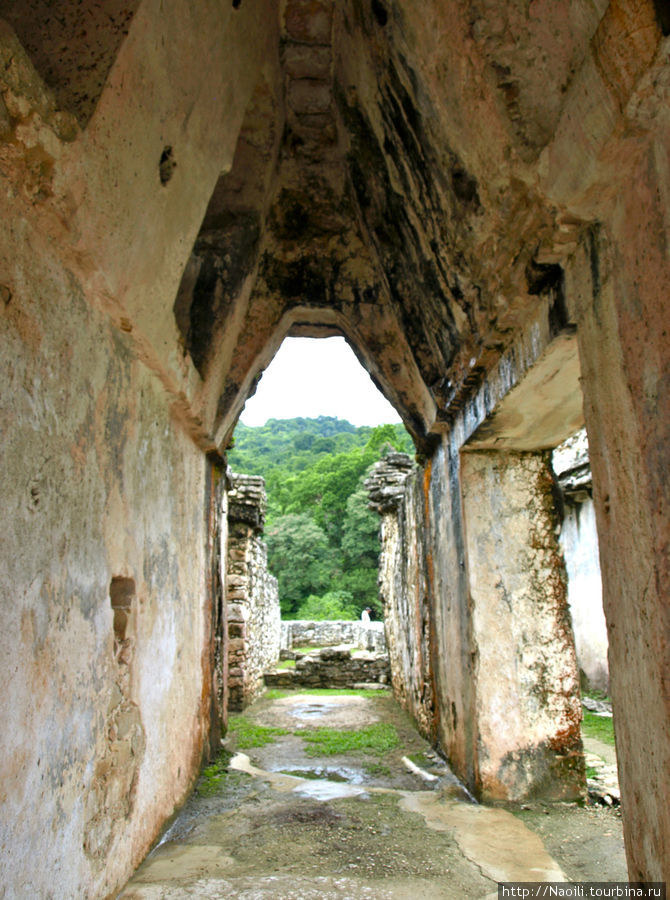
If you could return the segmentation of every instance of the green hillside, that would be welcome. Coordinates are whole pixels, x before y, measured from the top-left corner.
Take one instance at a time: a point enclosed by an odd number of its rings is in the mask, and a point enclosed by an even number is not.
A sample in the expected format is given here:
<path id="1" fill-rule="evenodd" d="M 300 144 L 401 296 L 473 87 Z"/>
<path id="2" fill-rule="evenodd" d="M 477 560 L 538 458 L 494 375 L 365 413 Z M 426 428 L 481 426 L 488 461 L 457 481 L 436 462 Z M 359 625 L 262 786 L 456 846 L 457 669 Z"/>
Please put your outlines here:
<path id="1" fill-rule="evenodd" d="M 412 454 L 414 450 L 411 439 L 401 424 L 355 427 L 346 421 L 331 417 L 270 420 L 264 426 L 250 427 L 239 423 L 235 432 L 234 446 L 227 454 L 233 471 L 261 475 L 265 478 L 268 497 L 268 511 L 265 534 L 270 568 L 278 579 L 282 612 L 285 617 L 326 618 L 357 618 L 364 607 L 370 605 L 380 617 L 376 585 L 379 548 L 378 535 L 379 517 L 367 509 L 367 495 L 361 484 L 367 471 L 391 446 Z"/>

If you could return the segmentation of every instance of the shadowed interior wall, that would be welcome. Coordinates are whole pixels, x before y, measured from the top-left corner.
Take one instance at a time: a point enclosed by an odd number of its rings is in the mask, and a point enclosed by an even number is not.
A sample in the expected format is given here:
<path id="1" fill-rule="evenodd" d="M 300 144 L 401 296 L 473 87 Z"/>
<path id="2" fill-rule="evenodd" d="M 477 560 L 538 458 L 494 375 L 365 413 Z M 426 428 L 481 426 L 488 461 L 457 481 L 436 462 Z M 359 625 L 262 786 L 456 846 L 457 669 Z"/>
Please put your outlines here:
<path id="1" fill-rule="evenodd" d="M 14 272 L 12 301 L 1 309 L 0 328 L 5 351 L 0 398 L 3 420 L 16 426 L 2 431 L 0 466 L 4 513 L 12 527 L 3 530 L 0 575 L 3 595 L 1 659 L 4 689 L 12 701 L 3 705 L 0 739 L 4 761 L 2 843 L 15 849 L 1 856 L 2 881 L 18 896 L 50 896 L 55 884 L 59 896 L 104 896 L 124 879 L 149 847 L 160 824 L 184 798 L 200 760 L 208 726 L 208 710 L 201 705 L 205 685 L 206 585 L 205 457 L 171 420 L 159 381 L 136 359 L 128 340 L 84 301 L 80 287 L 38 235 L 25 228 L 21 236 L 31 247 L 27 258 L 4 229 L 2 239 L 3 270 Z M 121 598 L 112 588 L 120 579 L 134 588 Z"/>

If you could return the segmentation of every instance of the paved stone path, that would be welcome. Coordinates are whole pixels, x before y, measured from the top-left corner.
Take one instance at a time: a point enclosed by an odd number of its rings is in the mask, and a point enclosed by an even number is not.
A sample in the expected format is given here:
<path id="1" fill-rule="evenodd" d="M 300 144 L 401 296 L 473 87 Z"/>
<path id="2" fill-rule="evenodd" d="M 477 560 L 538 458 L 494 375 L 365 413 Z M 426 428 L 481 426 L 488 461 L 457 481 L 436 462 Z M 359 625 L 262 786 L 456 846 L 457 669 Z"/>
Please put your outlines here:
<path id="1" fill-rule="evenodd" d="M 472 803 L 452 775 L 389 697 L 294 694 L 270 702 L 262 700 L 245 713 L 245 719 L 257 725 L 287 729 L 272 743 L 236 754 L 215 789 L 201 784 L 159 847 L 147 859 L 120 896 L 123 900 L 180 900 L 184 898 L 259 900 L 333 900 L 337 898 L 399 900 L 497 897 L 497 881 L 567 880 L 569 873 L 550 855 L 538 834 L 511 812 Z M 312 758 L 300 733 L 324 725 L 342 730 L 357 730 L 383 720 L 395 724 L 401 744 L 375 763 L 357 751 L 326 758 Z M 436 778 L 429 782 L 401 760 L 408 753 Z M 612 845 L 601 847 L 602 856 L 612 855 Z M 602 877 L 604 860 L 595 861 Z"/>

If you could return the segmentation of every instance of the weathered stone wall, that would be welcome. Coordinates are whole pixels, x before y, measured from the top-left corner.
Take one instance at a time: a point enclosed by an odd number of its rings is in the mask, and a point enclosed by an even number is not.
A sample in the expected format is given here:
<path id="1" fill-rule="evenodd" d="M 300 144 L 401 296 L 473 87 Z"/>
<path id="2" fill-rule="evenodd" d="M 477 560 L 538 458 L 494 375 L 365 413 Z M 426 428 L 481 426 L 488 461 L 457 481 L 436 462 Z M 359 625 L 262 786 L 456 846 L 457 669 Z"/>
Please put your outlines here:
<path id="1" fill-rule="evenodd" d="M 296 659 L 295 668 L 287 668 L 267 672 L 265 676 L 266 685 L 287 688 L 307 687 L 312 688 L 359 688 L 365 685 L 388 684 L 390 677 L 388 653 L 380 652 L 358 651 L 352 654 L 350 646 L 320 648 L 300 656 Z"/>
<path id="2" fill-rule="evenodd" d="M 609 693 L 608 650 L 607 630 L 602 602 L 602 583 L 600 570 L 595 508 L 591 495 L 592 481 L 586 433 L 581 431 L 556 449 L 552 455 L 552 467 L 557 477 L 561 495 L 561 528 L 559 541 L 564 555 L 568 579 L 568 598 L 581 684 L 583 689 L 596 689 L 605 693 Z"/>
<path id="3" fill-rule="evenodd" d="M 580 732 L 581 710 L 574 645 L 567 601 L 567 577 L 557 538 L 557 522 L 548 454 L 483 452 L 463 454 L 462 464 L 463 502 L 471 604 L 476 710 L 478 779 L 482 793 L 490 799 L 522 800 L 537 794 L 547 799 L 577 799 L 584 790 L 584 767 Z"/>
<path id="4" fill-rule="evenodd" d="M 432 601 L 431 648 L 435 732 L 466 781 L 477 784 L 476 658 L 461 487 L 461 449 L 534 453 L 549 450 L 586 421 L 589 437 L 628 861 L 633 880 L 670 878 L 670 528 L 670 363 L 667 304 L 670 189 L 669 32 L 668 6 L 654 0 L 564 0 L 544 4 L 427 0 L 420 16 L 409 0 L 207 3 L 131 0 L 119 15 L 62 0 L 57 24 L 44 15 L 41 0 L 4 4 L 0 35 L 0 166 L 3 453 L 3 681 L 10 697 L 1 722 L 8 780 L 1 877 L 8 892 L 48 896 L 56 879 L 64 896 L 112 894 L 196 769 L 199 723 L 212 716 L 213 552 L 215 491 L 202 452 L 223 453 L 242 405 L 285 334 L 344 333 L 402 415 L 424 459 L 425 584 Z M 99 855 L 84 850 L 89 830 L 104 845 L 107 823 L 113 834 L 103 876 Z M 130 769 L 110 763 L 108 737 Z"/>
<path id="5" fill-rule="evenodd" d="M 81 288 L 36 230 L 24 226 L 21 235 L 31 250 L 23 254 L 14 230 L 1 230 L 2 271 L 12 273 L 12 297 L 0 307 L 2 356 L 0 399 L 2 419 L 13 427 L 0 429 L 0 481 L 5 522 L 0 559 L 0 613 L 4 638 L 0 656 L 1 681 L 7 698 L 0 714 L 0 752 L 3 762 L 0 881 L 11 896 L 105 896 L 113 892 L 147 851 L 161 824 L 184 799 L 200 762 L 208 727 L 209 708 L 202 708 L 209 663 L 203 655 L 208 628 L 207 555 L 207 464 L 204 456 L 173 422 L 159 382 L 137 358 L 130 341 L 85 301 Z"/>
<path id="6" fill-rule="evenodd" d="M 5 522 L 0 555 L 0 619 L 4 640 L 0 655 L 0 678 L 6 698 L 0 713 L 0 754 L 3 760 L 0 884 L 11 897 L 109 897 L 116 893 L 190 789 L 206 751 L 212 718 L 222 712 L 213 701 L 214 542 L 220 508 L 215 472 L 203 451 L 217 449 L 185 401 L 198 395 L 199 381 L 179 342 L 171 311 L 180 276 L 217 177 L 230 165 L 243 113 L 266 58 L 262 27 L 249 42 L 229 29 L 233 9 L 209 5 L 194 16 L 192 5 L 178 1 L 165 10 L 156 2 L 133 3 L 112 29 L 115 35 L 103 77 L 92 94 L 80 83 L 73 93 L 90 101 L 83 132 L 63 93 L 58 102 L 11 28 L 0 20 L 0 381 L 0 504 Z M 26 43 L 40 71 L 58 80 L 62 73 L 40 52 L 39 37 Z M 48 32 L 43 11 L 23 5 L 25 29 Z M 203 54 L 216 72 L 203 92 L 192 62 Z M 55 54 L 70 60 L 73 81 L 90 69 L 59 46 Z M 160 160 L 169 145 L 176 165 L 167 184 Z"/>
<path id="7" fill-rule="evenodd" d="M 425 542 L 425 526 L 422 484 L 410 458 L 404 454 L 394 453 L 377 463 L 366 483 L 372 507 L 381 514 L 381 548 L 379 564 L 379 585 L 384 617 L 394 695 L 413 717 L 421 730 L 428 737 L 435 738 L 435 714 L 431 662 L 430 599 L 427 586 Z"/>
<path id="8" fill-rule="evenodd" d="M 480 431 L 501 384 L 492 379 L 465 410 L 460 425 L 423 471 L 407 477 L 407 468 L 394 471 L 392 457 L 381 463 L 368 483 L 373 504 L 382 514 L 381 592 L 384 598 L 394 691 L 426 732 L 443 747 L 454 767 L 471 788 L 492 799 L 519 799 L 537 794 L 550 798 L 581 795 L 584 775 L 579 732 L 580 707 L 576 664 L 567 610 L 563 564 L 556 540 L 553 482 L 544 454 L 458 453 L 466 436 L 484 442 L 506 439 L 507 423 Z M 545 364 L 537 334 L 524 365 Z M 523 356 L 516 355 L 516 371 L 504 369 L 505 378 L 525 376 Z M 552 436 L 560 423 L 560 409 L 544 419 Z M 496 637 L 507 629 L 508 639 L 500 643 Z M 499 727 L 497 716 L 505 720 L 505 728 Z M 540 440 L 538 431 L 526 440 Z"/>
<path id="9" fill-rule="evenodd" d="M 325 647 L 346 644 L 366 650 L 382 653 L 386 651 L 386 640 L 383 622 L 370 622 L 339 620 L 310 621 L 306 620 L 283 620 L 281 624 L 281 649 L 290 649 L 303 646 Z"/>
<path id="10" fill-rule="evenodd" d="M 261 477 L 232 474 L 228 502 L 228 567 L 227 590 L 228 654 L 228 709 L 239 711 L 253 701 L 263 689 L 263 672 L 279 659 L 281 636 L 280 608 L 277 581 L 269 572 L 267 565 L 267 549 L 261 538 L 264 521 L 266 500 L 264 482 Z"/>

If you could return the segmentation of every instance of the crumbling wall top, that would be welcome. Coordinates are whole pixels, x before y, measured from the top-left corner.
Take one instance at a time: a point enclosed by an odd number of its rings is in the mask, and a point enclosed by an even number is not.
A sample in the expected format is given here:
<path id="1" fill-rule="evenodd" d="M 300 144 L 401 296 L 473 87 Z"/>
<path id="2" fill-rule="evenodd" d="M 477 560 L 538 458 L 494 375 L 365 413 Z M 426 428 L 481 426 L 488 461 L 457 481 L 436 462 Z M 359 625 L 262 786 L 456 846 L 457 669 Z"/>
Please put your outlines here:
<path id="1" fill-rule="evenodd" d="M 403 453 L 396 452 L 390 453 L 375 465 L 365 483 L 369 496 L 369 508 L 381 514 L 396 510 L 400 505 L 404 492 L 406 479 L 414 469 L 414 463 L 409 455 Z"/>
<path id="2" fill-rule="evenodd" d="M 267 499 L 265 489 L 265 480 L 260 476 L 256 476 L 229 472 L 229 478 L 231 486 L 228 496 L 228 519 L 232 522 L 241 522 L 249 525 L 258 533 L 262 532 L 264 527 Z"/>

